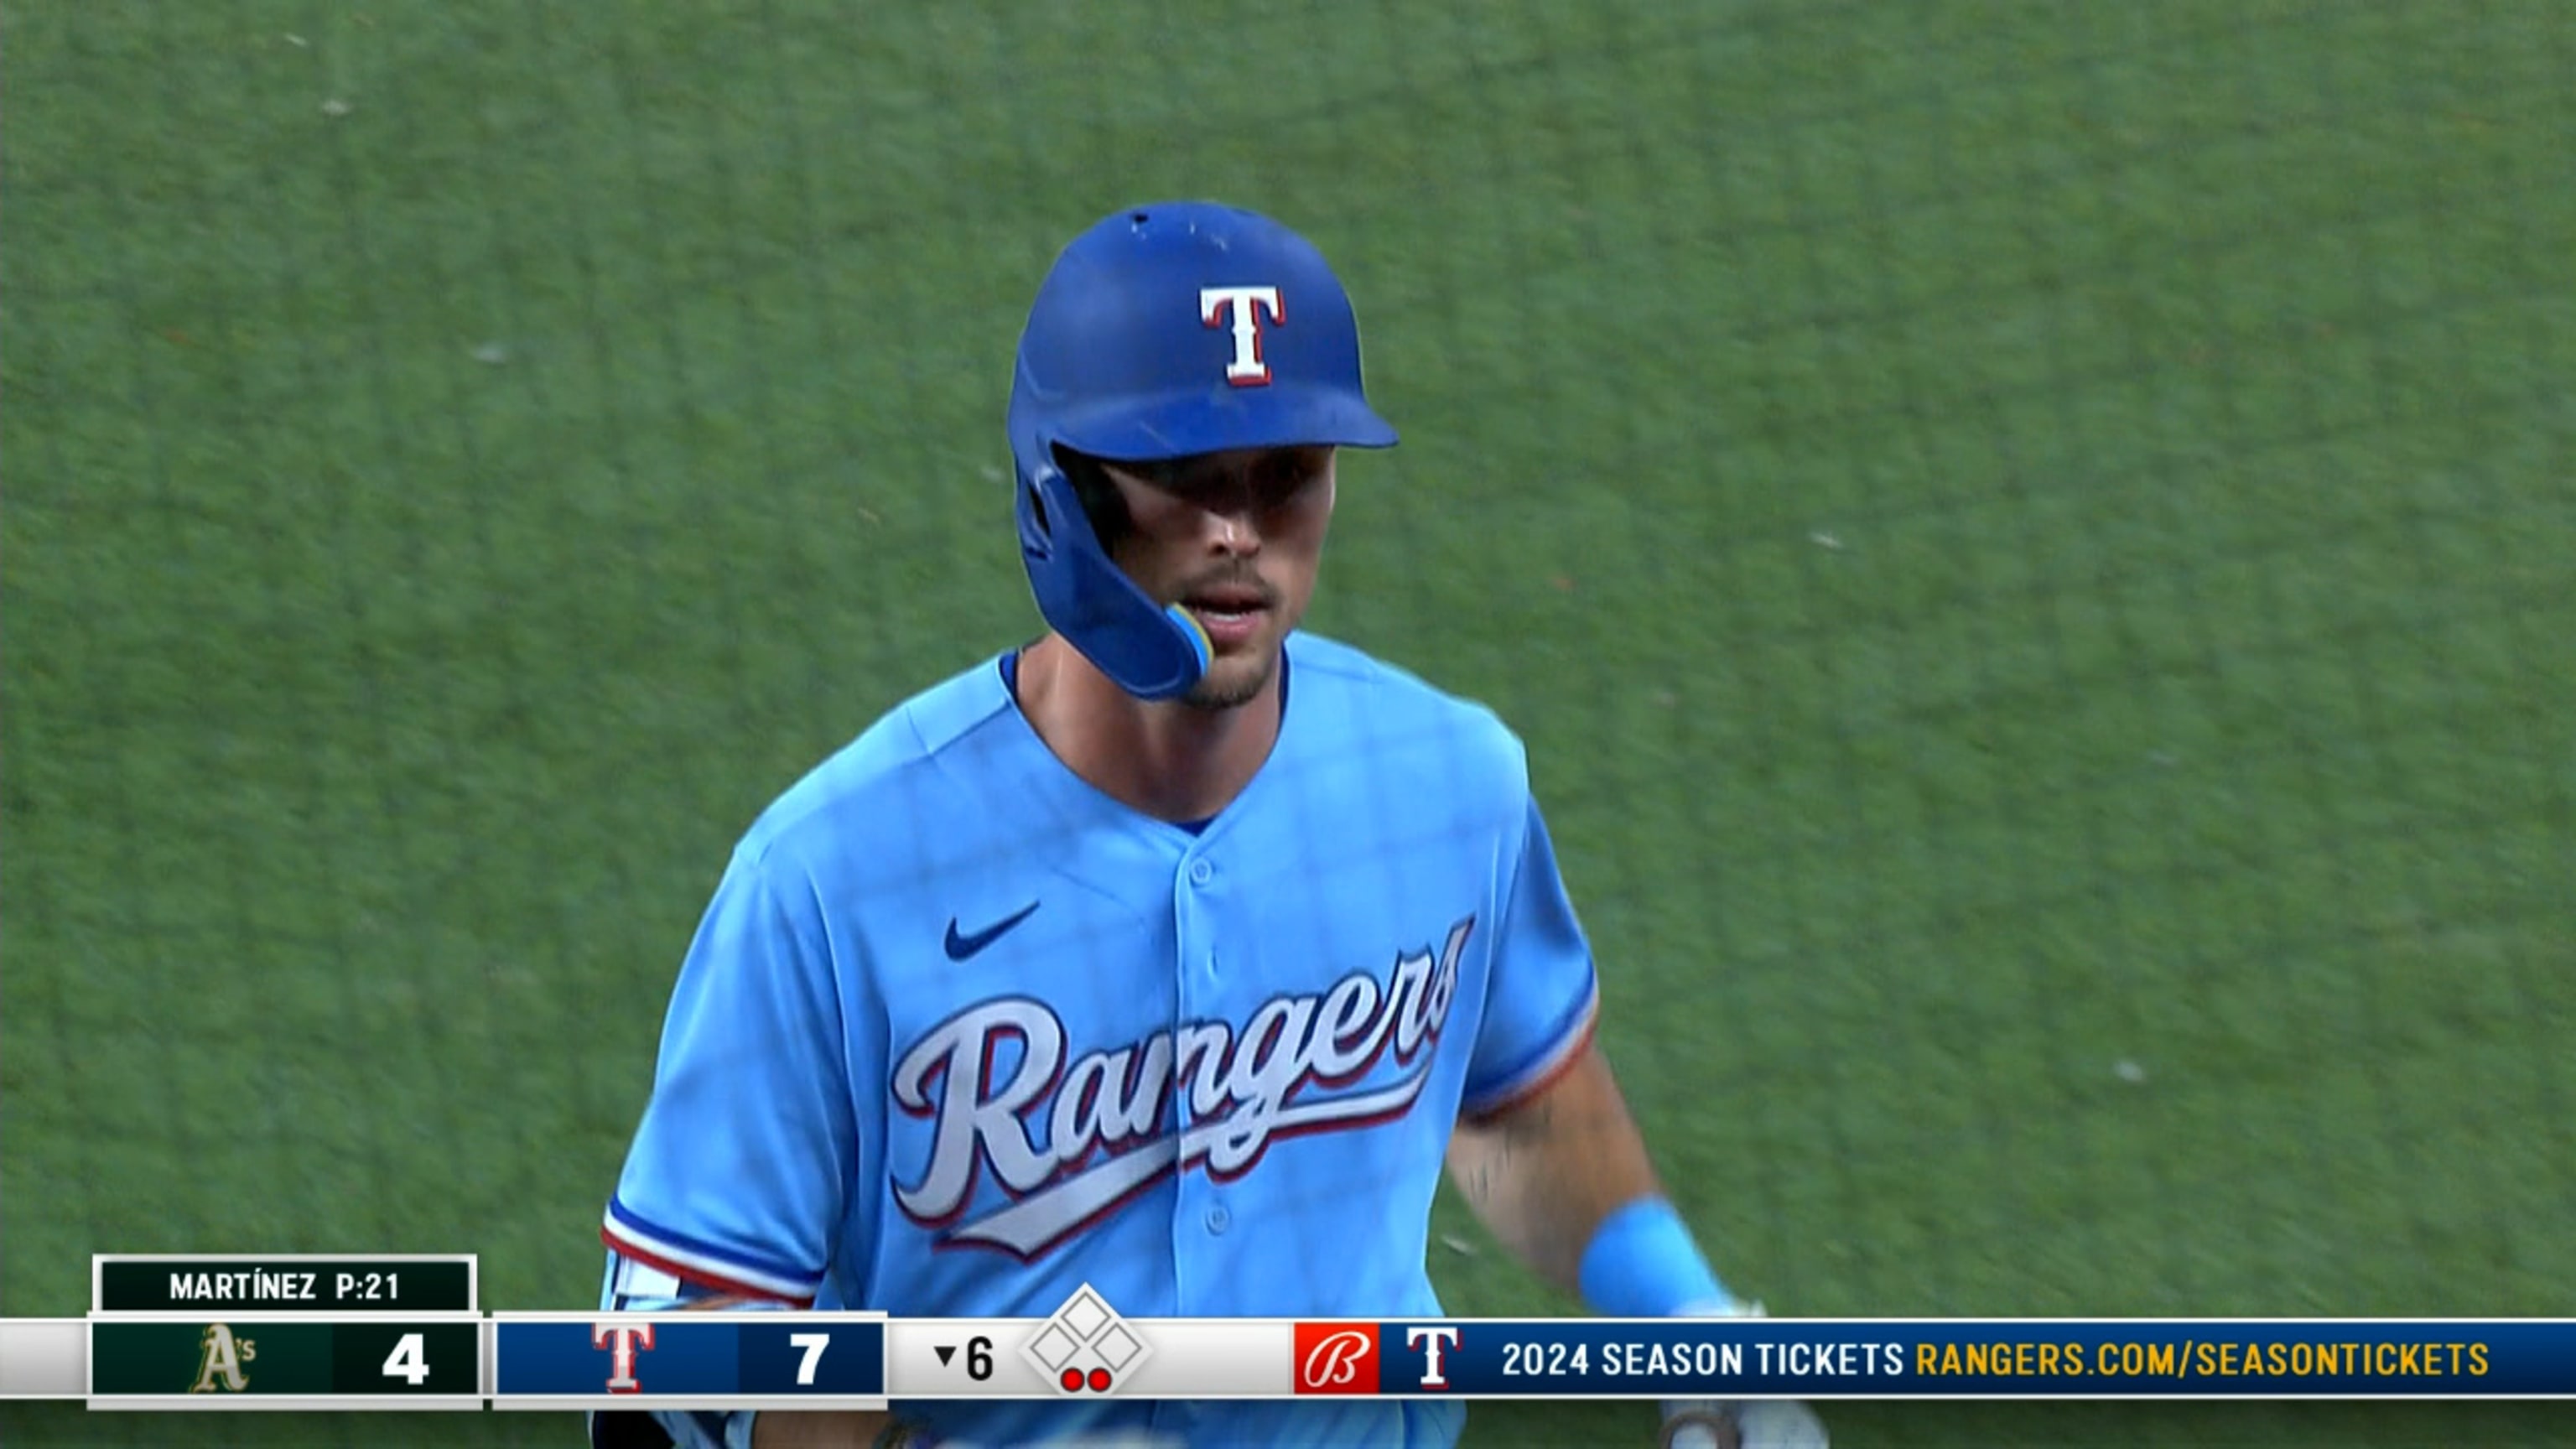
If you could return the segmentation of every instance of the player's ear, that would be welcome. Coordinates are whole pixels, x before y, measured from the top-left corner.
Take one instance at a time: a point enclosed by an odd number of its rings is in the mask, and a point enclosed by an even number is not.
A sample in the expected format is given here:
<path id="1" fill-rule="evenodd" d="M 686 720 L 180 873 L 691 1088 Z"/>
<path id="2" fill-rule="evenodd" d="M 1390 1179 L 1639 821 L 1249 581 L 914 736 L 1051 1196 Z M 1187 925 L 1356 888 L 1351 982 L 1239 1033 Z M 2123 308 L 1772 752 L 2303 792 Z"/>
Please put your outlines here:
<path id="1" fill-rule="evenodd" d="M 1103 550 L 1113 549 L 1133 531 L 1133 523 L 1123 494 L 1109 477 L 1103 461 L 1058 444 L 1052 449 L 1057 465 L 1071 485 Z"/>

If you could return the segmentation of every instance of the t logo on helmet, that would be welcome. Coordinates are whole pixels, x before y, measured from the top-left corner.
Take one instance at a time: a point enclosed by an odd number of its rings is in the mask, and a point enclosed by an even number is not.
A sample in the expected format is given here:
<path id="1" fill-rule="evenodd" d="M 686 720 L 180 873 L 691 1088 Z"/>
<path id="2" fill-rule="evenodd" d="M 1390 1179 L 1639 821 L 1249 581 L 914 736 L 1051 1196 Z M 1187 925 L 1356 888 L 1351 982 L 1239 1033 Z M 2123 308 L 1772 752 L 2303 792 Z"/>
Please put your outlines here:
<path id="1" fill-rule="evenodd" d="M 1199 294 L 1203 324 L 1211 328 L 1231 324 L 1234 349 L 1225 376 L 1233 386 L 1264 386 L 1272 381 L 1272 372 L 1262 357 L 1261 333 L 1256 314 L 1265 308 L 1273 325 L 1285 324 L 1279 289 L 1274 286 L 1205 287 Z"/>

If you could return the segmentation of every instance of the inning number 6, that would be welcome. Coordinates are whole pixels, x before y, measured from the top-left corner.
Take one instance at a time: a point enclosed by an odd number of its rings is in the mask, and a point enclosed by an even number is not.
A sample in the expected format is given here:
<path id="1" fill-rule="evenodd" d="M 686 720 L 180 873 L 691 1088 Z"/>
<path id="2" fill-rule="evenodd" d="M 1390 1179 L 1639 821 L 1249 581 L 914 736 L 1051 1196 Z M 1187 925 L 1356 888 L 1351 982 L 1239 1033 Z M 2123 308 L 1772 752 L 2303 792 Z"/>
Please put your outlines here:
<path id="1" fill-rule="evenodd" d="M 826 1333 L 793 1333 L 788 1336 L 788 1343 L 804 1352 L 797 1371 L 796 1382 L 801 1388 L 814 1386 L 817 1366 L 820 1358 L 830 1343 L 830 1335 Z"/>

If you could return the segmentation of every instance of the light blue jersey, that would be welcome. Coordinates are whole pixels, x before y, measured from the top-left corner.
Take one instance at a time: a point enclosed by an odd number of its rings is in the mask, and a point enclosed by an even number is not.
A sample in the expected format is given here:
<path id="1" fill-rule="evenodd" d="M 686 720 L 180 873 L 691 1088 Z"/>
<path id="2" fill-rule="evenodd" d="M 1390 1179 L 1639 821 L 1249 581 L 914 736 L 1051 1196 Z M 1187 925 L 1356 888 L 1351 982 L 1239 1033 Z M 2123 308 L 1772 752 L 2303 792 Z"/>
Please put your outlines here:
<path id="1" fill-rule="evenodd" d="M 1130 1317 L 1424 1317 L 1441 1313 L 1425 1264 L 1429 1215 L 1454 1123 L 1507 1106 L 1551 1080 L 1588 1042 L 1597 1004 L 1594 968 L 1528 784 L 1523 746 L 1494 716 L 1345 646 L 1300 633 L 1286 644 L 1286 709 L 1275 751 L 1234 803 L 1196 830 L 1142 816 L 1082 782 L 1052 754 L 1019 710 L 996 660 L 906 702 L 780 797 L 741 841 L 681 969 L 662 1040 L 654 1091 L 605 1219 L 615 1256 L 721 1292 L 908 1316 L 1045 1318 L 1085 1282 Z M 897 1404 L 942 1437 L 997 1446 L 1131 1427 L 1196 1445 L 1448 1445 L 1459 1433 L 1461 1405 L 1354 1400 L 1154 1405 L 1117 1402 Z"/>

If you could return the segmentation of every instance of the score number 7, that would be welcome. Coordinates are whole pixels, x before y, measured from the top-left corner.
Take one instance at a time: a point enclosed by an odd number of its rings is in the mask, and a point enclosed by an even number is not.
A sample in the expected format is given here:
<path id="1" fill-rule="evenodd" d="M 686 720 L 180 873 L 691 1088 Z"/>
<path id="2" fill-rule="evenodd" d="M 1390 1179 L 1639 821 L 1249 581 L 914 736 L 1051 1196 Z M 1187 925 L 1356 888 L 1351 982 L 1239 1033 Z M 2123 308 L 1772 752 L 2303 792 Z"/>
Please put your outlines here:
<path id="1" fill-rule="evenodd" d="M 791 1333 L 788 1337 L 789 1345 L 804 1351 L 796 1373 L 796 1384 L 801 1387 L 813 1387 L 819 1360 L 831 1341 L 829 1333 Z"/>

